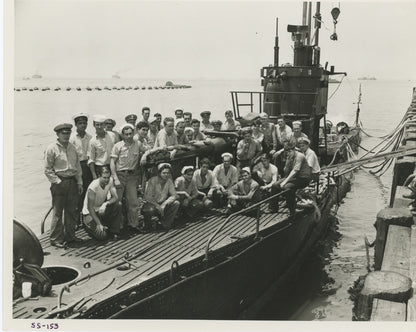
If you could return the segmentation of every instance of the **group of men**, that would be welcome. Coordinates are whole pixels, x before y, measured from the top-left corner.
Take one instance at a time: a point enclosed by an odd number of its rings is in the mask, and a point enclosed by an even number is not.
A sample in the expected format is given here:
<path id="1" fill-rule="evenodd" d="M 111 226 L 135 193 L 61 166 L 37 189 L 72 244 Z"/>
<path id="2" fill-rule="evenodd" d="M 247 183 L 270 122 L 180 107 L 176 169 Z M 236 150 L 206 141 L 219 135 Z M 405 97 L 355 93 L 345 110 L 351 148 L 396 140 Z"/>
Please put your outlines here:
<path id="1" fill-rule="evenodd" d="M 59 124 L 54 129 L 58 139 L 45 150 L 45 174 L 50 182 L 53 206 L 50 240 L 51 245 L 61 248 L 67 243 L 82 241 L 74 235 L 76 228 L 82 221 L 92 235 L 98 239 L 110 237 L 117 239 L 122 228 L 134 231 L 147 231 L 155 226 L 154 219 L 159 220 L 158 224 L 165 228 L 172 227 L 174 217 L 180 206 L 192 206 L 192 209 L 184 209 L 192 214 L 203 209 L 209 209 L 214 204 L 227 206 L 230 212 L 258 200 L 260 190 L 274 193 L 284 189 L 301 187 L 311 180 L 310 172 L 319 172 L 316 155 L 309 147 L 309 139 L 302 133 L 295 135 L 297 123 L 293 122 L 293 132 L 284 122 L 275 126 L 268 121 L 267 115 L 262 117 L 250 127 L 242 128 L 244 137 L 238 144 L 236 154 L 236 166 L 232 165 L 234 155 L 230 153 L 222 154 L 223 162 L 211 171 L 210 160 L 203 160 L 199 163 L 200 169 L 195 170 L 191 165 L 183 167 L 181 177 L 172 180 L 171 165 L 164 163 L 158 166 L 158 175 L 148 180 L 144 194 L 144 204 L 141 211 L 144 218 L 143 223 L 139 223 L 139 207 L 138 190 L 142 175 L 139 165 L 144 164 L 149 154 L 159 150 L 168 150 L 173 159 L 178 146 L 199 141 L 209 141 L 204 133 L 211 130 L 233 131 L 241 129 L 240 123 L 234 119 L 232 111 L 225 111 L 225 122 L 210 120 L 211 113 L 207 111 L 201 112 L 201 120 L 191 118 L 193 114 L 176 108 L 174 117 L 167 117 L 162 121 L 162 114 L 156 113 L 151 119 L 149 107 L 143 107 L 140 122 L 135 114 L 127 115 L 119 131 L 113 130 L 117 122 L 102 115 L 93 116 L 94 136 L 86 132 L 89 116 L 82 113 L 72 116 L 76 130 L 72 133 L 72 123 Z M 277 167 L 270 163 L 270 159 L 283 160 L 284 166 L 279 176 Z M 254 166 L 253 161 L 260 156 L 260 163 Z M 294 150 L 297 143 L 300 151 Z M 127 218 L 123 218 L 122 207 Z M 275 211 L 278 206 L 271 206 Z"/>

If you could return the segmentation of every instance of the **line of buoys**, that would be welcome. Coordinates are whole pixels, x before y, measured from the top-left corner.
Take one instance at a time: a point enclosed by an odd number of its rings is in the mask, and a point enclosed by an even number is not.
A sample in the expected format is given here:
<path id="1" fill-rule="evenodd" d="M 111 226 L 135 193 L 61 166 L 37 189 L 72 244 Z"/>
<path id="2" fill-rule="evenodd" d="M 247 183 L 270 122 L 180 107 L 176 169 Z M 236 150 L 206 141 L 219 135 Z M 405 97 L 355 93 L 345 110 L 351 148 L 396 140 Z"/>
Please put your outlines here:
<path id="1" fill-rule="evenodd" d="M 103 88 L 99 87 L 92 88 L 88 86 L 84 88 L 79 87 L 79 86 L 75 88 L 69 87 L 64 88 L 58 87 L 53 88 L 54 91 L 58 91 L 63 90 L 70 91 L 75 90 L 80 91 L 85 90 L 90 91 L 95 90 L 99 91 L 106 90 L 110 91 L 113 90 L 144 90 L 146 89 L 151 90 L 156 89 L 154 90 L 163 89 L 184 89 L 193 87 L 188 85 L 174 85 L 170 86 L 166 85 L 167 86 L 145 86 L 141 87 L 137 86 L 133 87 L 132 86 L 124 87 L 126 86 L 117 87 L 115 86 L 111 88 L 107 86 Z M 48 91 L 52 89 L 49 87 L 41 87 L 43 88 L 35 87 L 15 87 L 14 90 L 18 92 L 23 91 Z"/>

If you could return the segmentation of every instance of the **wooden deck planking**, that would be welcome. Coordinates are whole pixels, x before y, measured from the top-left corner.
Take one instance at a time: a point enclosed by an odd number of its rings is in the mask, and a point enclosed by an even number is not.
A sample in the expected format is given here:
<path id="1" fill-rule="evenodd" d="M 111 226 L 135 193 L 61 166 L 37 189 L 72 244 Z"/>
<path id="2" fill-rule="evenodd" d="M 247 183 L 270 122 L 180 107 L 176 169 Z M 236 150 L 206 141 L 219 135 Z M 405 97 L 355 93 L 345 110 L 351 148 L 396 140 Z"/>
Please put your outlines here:
<path id="1" fill-rule="evenodd" d="M 406 321 L 406 304 L 397 302 L 388 301 L 375 298 L 373 301 L 373 308 L 371 316 L 371 321 Z"/>
<path id="2" fill-rule="evenodd" d="M 405 276 L 409 276 L 410 258 L 410 228 L 401 226 L 394 225 L 390 225 L 389 227 L 381 269 L 383 271 L 391 271 L 400 273 Z"/>

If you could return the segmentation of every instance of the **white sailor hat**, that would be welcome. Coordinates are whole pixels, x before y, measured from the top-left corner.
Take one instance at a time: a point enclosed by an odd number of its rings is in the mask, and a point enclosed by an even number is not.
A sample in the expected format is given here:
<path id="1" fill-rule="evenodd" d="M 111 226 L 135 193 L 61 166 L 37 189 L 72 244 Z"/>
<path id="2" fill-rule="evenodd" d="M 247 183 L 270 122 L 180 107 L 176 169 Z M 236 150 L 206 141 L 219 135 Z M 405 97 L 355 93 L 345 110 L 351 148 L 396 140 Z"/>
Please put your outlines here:
<path id="1" fill-rule="evenodd" d="M 103 123 L 109 118 L 105 116 L 100 114 L 95 114 L 97 115 L 93 115 L 93 121 L 99 123 Z"/>
<path id="2" fill-rule="evenodd" d="M 292 124 L 293 128 L 298 127 L 299 129 L 302 125 L 301 121 L 293 121 Z"/>
<path id="3" fill-rule="evenodd" d="M 222 158 L 229 157 L 232 159 L 233 159 L 233 155 L 231 153 L 227 152 L 226 152 L 222 154 L 221 155 Z"/>
<path id="4" fill-rule="evenodd" d="M 167 168 L 171 169 L 171 165 L 168 163 L 162 163 L 157 166 L 158 170 L 160 170 L 165 167 L 169 167 Z"/>
<path id="5" fill-rule="evenodd" d="M 248 167 L 243 167 L 240 172 L 240 173 L 244 172 L 248 172 L 246 173 L 251 174 L 251 172 L 250 167 L 246 166 Z"/>
<path id="6" fill-rule="evenodd" d="M 269 117 L 267 113 L 264 112 L 260 114 L 260 118 L 268 119 Z"/>
<path id="7" fill-rule="evenodd" d="M 183 175 L 189 170 L 194 170 L 194 167 L 190 165 L 186 166 L 184 166 L 181 171 L 182 176 Z"/>
<path id="8" fill-rule="evenodd" d="M 89 117 L 88 114 L 84 113 L 80 112 L 82 113 L 78 113 L 72 116 L 72 118 L 76 123 L 77 119 L 82 118 L 86 118 L 88 120 Z"/>
<path id="9" fill-rule="evenodd" d="M 130 128 L 134 131 L 135 129 L 133 125 L 129 123 L 124 123 L 126 124 L 121 125 L 119 131 L 121 134 L 126 127 L 128 128 Z"/>
<path id="10" fill-rule="evenodd" d="M 182 111 L 183 113 L 183 109 L 181 107 L 177 107 L 177 109 L 176 107 L 174 112 L 176 113 L 178 111 Z"/>
<path id="11" fill-rule="evenodd" d="M 190 132 L 194 133 L 194 129 L 191 127 L 186 127 L 185 130 L 185 132 Z"/>
<path id="12" fill-rule="evenodd" d="M 297 141 L 299 143 L 308 143 L 306 144 L 310 145 L 310 140 L 308 138 L 304 137 L 300 137 Z"/>

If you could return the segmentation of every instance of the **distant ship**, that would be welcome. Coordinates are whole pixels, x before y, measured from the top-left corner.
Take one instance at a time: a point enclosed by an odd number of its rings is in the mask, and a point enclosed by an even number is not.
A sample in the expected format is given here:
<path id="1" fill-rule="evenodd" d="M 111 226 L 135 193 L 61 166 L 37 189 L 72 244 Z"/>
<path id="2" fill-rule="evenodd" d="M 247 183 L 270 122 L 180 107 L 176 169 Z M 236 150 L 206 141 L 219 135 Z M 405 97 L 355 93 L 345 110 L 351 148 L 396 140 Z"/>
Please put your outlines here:
<path id="1" fill-rule="evenodd" d="M 37 79 L 43 78 L 42 77 L 37 71 L 33 76 L 32 74 L 32 78 Z"/>
<path id="2" fill-rule="evenodd" d="M 121 78 L 117 73 L 113 75 L 112 78 L 119 79 Z"/>
<path id="3" fill-rule="evenodd" d="M 377 80 L 376 77 L 372 76 L 374 77 L 359 77 L 358 80 Z"/>

